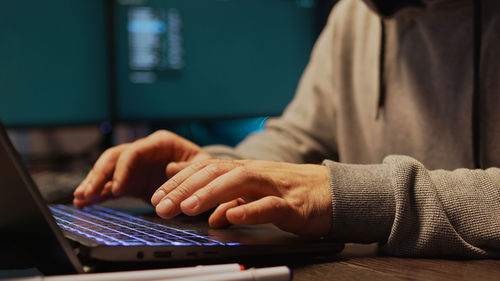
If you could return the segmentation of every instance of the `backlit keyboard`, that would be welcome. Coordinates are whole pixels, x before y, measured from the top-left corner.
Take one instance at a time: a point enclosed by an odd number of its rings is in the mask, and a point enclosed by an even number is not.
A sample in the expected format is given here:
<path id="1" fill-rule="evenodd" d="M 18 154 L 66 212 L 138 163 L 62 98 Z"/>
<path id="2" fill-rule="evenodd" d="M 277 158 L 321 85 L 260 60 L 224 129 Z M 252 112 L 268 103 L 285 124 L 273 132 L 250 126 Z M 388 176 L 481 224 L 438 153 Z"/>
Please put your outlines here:
<path id="1" fill-rule="evenodd" d="M 239 243 L 232 243 L 218 241 L 213 237 L 204 235 L 192 230 L 186 230 L 170 227 L 145 220 L 117 211 L 97 206 L 87 207 L 80 209 L 71 206 L 61 205 L 50 205 L 49 207 L 59 227 L 65 230 L 85 237 L 88 239 L 111 246 L 139 246 L 143 245 L 160 246 L 170 245 L 183 246 L 199 245 L 208 246 L 225 245 L 223 246 L 239 245 Z"/>

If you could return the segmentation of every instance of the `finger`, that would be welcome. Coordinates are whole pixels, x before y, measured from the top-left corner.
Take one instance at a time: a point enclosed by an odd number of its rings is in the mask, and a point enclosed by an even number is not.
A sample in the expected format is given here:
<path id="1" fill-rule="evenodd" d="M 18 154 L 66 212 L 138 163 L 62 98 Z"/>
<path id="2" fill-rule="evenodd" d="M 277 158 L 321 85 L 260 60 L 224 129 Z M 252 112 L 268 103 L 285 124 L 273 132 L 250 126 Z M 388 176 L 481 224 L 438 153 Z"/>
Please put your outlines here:
<path id="1" fill-rule="evenodd" d="M 73 201 L 73 205 L 78 208 L 82 208 L 87 206 L 99 203 L 113 197 L 111 193 L 108 193 L 110 194 L 103 197 L 100 197 L 92 199 L 82 199 L 74 198 Z"/>
<path id="2" fill-rule="evenodd" d="M 219 205 L 211 215 L 209 218 L 209 223 L 210 227 L 215 228 L 223 228 L 227 227 L 231 225 L 231 223 L 227 220 L 226 215 L 227 210 L 231 209 L 240 205 L 247 204 L 245 203 L 247 202 L 240 198 Z"/>
<path id="3" fill-rule="evenodd" d="M 115 170 L 113 176 L 113 184 L 112 191 L 115 196 L 123 194 L 126 190 L 126 186 L 135 168 L 144 163 L 154 163 L 167 162 L 171 156 L 172 152 L 172 133 L 164 131 L 160 131 L 154 133 L 147 137 L 136 141 L 128 146 L 126 150 L 123 151 L 117 161 Z"/>
<path id="4" fill-rule="evenodd" d="M 167 165 L 165 170 L 166 172 L 167 178 L 171 178 L 182 170 L 186 168 L 193 163 L 198 162 L 211 160 L 213 159 L 208 153 L 201 151 L 194 158 L 189 161 L 183 161 L 171 162 Z"/>
<path id="5" fill-rule="evenodd" d="M 120 154 L 129 144 L 124 144 L 109 149 L 104 152 L 95 163 L 91 173 L 89 175 L 86 185 L 83 186 L 84 192 L 83 197 L 87 199 L 91 199 L 99 195 L 103 189 L 105 184 L 112 179 L 116 164 L 116 162 Z"/>
<path id="6" fill-rule="evenodd" d="M 205 186 L 219 176 L 234 168 L 234 164 L 227 162 L 229 163 L 221 163 L 215 164 L 213 163 L 196 172 L 187 178 L 179 185 L 165 196 L 165 198 L 156 207 L 157 214 L 165 218 L 170 218 L 180 213 L 180 204 L 197 190 Z"/>
<path id="7" fill-rule="evenodd" d="M 249 199 L 265 197 L 271 195 L 278 195 L 275 190 L 267 188 L 267 185 L 259 185 L 257 176 L 248 171 L 245 167 L 238 166 L 230 171 L 216 178 L 205 186 L 197 191 L 190 197 L 181 203 L 181 209 L 185 214 L 194 215 L 201 213 L 210 209 L 219 204 L 233 200 L 240 197 L 244 197 Z M 233 163 L 233 165 L 239 165 L 241 164 Z"/>
<path id="8" fill-rule="evenodd" d="M 193 163 L 190 161 L 187 161 L 183 162 L 173 162 L 169 163 L 166 167 L 166 172 L 167 178 L 171 178 L 182 170 L 189 166 L 189 165 Z"/>
<path id="9" fill-rule="evenodd" d="M 187 167 L 176 174 L 168 180 L 155 192 L 151 198 L 151 202 L 153 206 L 157 206 L 160 201 L 169 193 L 183 183 L 186 179 L 205 167 L 205 166 L 209 165 L 209 161 L 198 161 L 193 163 Z"/>
<path id="10" fill-rule="evenodd" d="M 273 196 L 269 196 L 258 200 L 226 210 L 226 218 L 229 223 L 234 224 L 257 224 L 272 223 L 276 225 L 280 228 L 290 222 L 293 218 L 291 215 L 291 208 L 284 199 Z"/>
<path id="11" fill-rule="evenodd" d="M 104 187 L 100 195 L 100 197 L 112 196 L 112 184 L 114 184 L 110 181 L 108 181 L 104 186 Z"/>
<path id="12" fill-rule="evenodd" d="M 104 187 L 104 188 L 99 196 L 91 199 L 79 198 L 74 198 L 73 203 L 77 208 L 82 208 L 86 206 L 101 202 L 110 198 L 114 196 L 112 196 L 111 188 L 112 184 L 111 182 L 107 182 Z"/>
<path id="13" fill-rule="evenodd" d="M 95 201 L 93 200 L 82 199 L 74 198 L 73 201 L 73 205 L 78 208 L 82 208 L 86 206 L 90 205 Z"/>
<path id="14" fill-rule="evenodd" d="M 77 198 L 84 199 L 86 190 L 89 184 L 89 178 L 92 177 L 92 170 L 89 171 L 89 172 L 79 185 L 78 185 L 73 194 L 75 198 Z"/>

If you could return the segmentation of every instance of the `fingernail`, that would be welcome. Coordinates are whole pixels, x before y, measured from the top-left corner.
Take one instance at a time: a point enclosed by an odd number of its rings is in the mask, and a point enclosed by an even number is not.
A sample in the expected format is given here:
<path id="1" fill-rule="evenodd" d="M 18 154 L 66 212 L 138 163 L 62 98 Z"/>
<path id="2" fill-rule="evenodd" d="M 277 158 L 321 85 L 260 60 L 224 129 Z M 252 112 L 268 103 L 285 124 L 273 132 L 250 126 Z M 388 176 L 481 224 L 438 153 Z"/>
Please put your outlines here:
<path id="1" fill-rule="evenodd" d="M 197 196 L 192 196 L 190 197 L 182 202 L 182 204 L 181 202 L 182 208 L 186 208 L 190 210 L 194 210 L 197 206 L 199 201 Z"/>
<path id="2" fill-rule="evenodd" d="M 159 188 L 153 195 L 151 199 L 151 204 L 152 202 L 153 206 L 156 206 L 160 201 L 166 194 L 164 190 L 160 189 Z"/>
<path id="3" fill-rule="evenodd" d="M 157 213 L 166 216 L 168 216 L 172 210 L 174 206 L 172 201 L 171 200 L 167 198 L 167 199 L 161 201 L 156 207 L 156 209 Z"/>

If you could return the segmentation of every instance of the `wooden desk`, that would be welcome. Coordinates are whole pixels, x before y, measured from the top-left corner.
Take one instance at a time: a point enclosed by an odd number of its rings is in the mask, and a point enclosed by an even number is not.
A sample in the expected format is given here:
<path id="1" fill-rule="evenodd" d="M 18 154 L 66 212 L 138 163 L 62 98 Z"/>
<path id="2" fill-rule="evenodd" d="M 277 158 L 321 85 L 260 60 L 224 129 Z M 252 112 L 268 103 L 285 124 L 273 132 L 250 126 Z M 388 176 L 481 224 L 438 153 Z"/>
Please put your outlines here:
<path id="1" fill-rule="evenodd" d="M 303 261 L 302 265 L 293 265 L 294 281 L 339 280 L 436 280 L 500 280 L 500 260 L 454 260 L 402 258 L 378 256 L 376 245 L 362 245 L 348 244 L 343 252 L 330 260 L 325 262 L 310 263 L 310 261 Z M 33 273 L 28 274 L 21 272 L 16 275 L 11 272 L 7 275 L 3 274 L 0 269 L 0 280 L 9 277 L 32 275 Z M 278 260 L 276 265 L 283 265 Z"/>
<path id="2" fill-rule="evenodd" d="M 335 259 L 331 261 L 294 267 L 294 281 L 335 280 L 500 280 L 500 260 L 454 260 L 403 258 L 378 256 L 376 244 L 366 245 L 347 244 L 345 249 Z"/>

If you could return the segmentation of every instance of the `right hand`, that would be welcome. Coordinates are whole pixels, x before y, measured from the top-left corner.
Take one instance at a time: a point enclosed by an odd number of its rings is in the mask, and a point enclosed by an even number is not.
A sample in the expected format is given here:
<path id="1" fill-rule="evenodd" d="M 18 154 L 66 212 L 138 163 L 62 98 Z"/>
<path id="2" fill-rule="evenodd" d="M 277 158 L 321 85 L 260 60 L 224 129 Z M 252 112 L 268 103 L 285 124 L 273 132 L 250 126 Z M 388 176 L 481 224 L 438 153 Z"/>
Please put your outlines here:
<path id="1" fill-rule="evenodd" d="M 78 207 L 83 207 L 113 197 L 124 195 L 130 195 L 149 201 L 154 191 L 167 180 L 165 169 L 169 162 L 197 161 L 211 158 L 209 154 L 203 151 L 201 147 L 169 131 L 157 131 L 149 136 L 131 143 L 122 144 L 107 150 L 100 156 L 87 176 L 75 190 L 73 204 Z"/>

